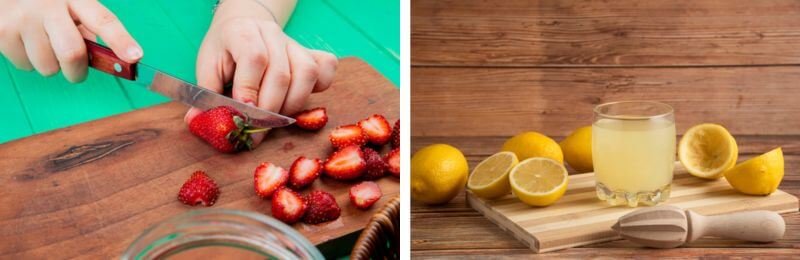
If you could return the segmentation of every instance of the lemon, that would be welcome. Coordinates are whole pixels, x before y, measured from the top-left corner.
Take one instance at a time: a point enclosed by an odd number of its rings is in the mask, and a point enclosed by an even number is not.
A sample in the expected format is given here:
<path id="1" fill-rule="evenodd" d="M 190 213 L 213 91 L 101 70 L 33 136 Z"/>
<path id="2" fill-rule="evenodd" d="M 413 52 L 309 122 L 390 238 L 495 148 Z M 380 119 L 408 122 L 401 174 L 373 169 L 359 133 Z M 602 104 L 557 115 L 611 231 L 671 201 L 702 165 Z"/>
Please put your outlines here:
<path id="1" fill-rule="evenodd" d="M 522 161 L 510 171 L 509 179 L 513 193 L 523 202 L 529 205 L 536 206 L 547 206 L 552 204 L 563 196 L 566 190 L 568 179 L 567 171 L 561 163 L 552 159 L 539 157 L 535 157 Z"/>
<path id="2" fill-rule="evenodd" d="M 686 131 L 679 144 L 678 151 L 678 156 L 680 161 L 689 173 L 697 177 L 709 179 L 716 179 L 722 177 L 725 171 L 733 167 L 737 161 L 738 149 L 735 139 L 724 127 L 716 124 L 700 124 L 693 127 Z"/>
<path id="3" fill-rule="evenodd" d="M 579 172 L 593 172 L 592 149 L 592 130 L 591 126 L 585 126 L 575 130 L 563 140 L 559 144 L 563 152 L 564 160 L 574 169 Z"/>
<path id="4" fill-rule="evenodd" d="M 468 179 L 467 187 L 476 195 L 482 198 L 489 199 L 497 198 L 510 193 L 510 185 L 508 177 L 510 170 L 517 165 L 518 160 L 515 154 L 511 152 L 506 151 L 497 153 L 487 158 L 478 164 L 473 170 Z"/>
<path id="5" fill-rule="evenodd" d="M 740 192 L 753 195 L 768 195 L 775 191 L 781 182 L 784 175 L 784 162 L 781 147 L 756 157 L 750 159 L 732 168 L 724 173 L 725 178 L 733 188 Z"/>
<path id="6" fill-rule="evenodd" d="M 502 147 L 502 151 L 507 151 L 514 152 L 517 156 L 519 160 L 524 160 L 533 157 L 543 157 L 552 159 L 558 161 L 559 163 L 563 163 L 563 155 L 560 146 L 552 139 L 542 134 L 535 132 L 524 132 L 513 137 L 507 140 Z"/>
<path id="7" fill-rule="evenodd" d="M 457 148 L 444 144 L 435 144 L 426 147 L 420 150 L 413 155 L 411 161 L 411 171 L 410 182 L 412 199 L 428 204 L 441 204 L 449 201 L 458 194 L 465 185 L 467 180 L 468 168 L 468 164 L 463 154 Z"/>

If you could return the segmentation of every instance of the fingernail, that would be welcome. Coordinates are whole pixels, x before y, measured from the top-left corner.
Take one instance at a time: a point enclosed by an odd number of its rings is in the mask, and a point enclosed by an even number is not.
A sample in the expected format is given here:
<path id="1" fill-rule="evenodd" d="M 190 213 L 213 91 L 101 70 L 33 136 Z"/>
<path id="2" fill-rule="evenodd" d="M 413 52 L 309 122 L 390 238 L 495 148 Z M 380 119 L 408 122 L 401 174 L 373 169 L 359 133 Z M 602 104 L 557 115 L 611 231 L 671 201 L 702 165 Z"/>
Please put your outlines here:
<path id="1" fill-rule="evenodd" d="M 254 102 L 253 101 L 249 99 L 245 99 L 244 102 L 244 103 L 252 106 L 256 106 Z"/>
<path id="2" fill-rule="evenodd" d="M 130 59 L 138 59 L 142 57 L 142 51 L 140 47 L 136 46 L 128 48 L 127 53 Z"/>

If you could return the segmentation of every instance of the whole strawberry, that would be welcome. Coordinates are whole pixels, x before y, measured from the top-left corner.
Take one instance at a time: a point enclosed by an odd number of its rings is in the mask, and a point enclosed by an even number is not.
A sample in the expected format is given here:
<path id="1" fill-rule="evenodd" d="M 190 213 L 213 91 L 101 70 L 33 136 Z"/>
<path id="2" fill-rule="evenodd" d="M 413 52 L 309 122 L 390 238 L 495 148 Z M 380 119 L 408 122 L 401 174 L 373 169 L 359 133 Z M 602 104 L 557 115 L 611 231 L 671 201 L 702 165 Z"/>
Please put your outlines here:
<path id="1" fill-rule="evenodd" d="M 269 129 L 263 128 L 257 128 L 250 125 L 248 119 L 238 111 L 231 107 L 227 106 L 220 106 L 205 111 L 198 115 L 189 123 L 189 131 L 209 144 L 217 150 L 224 153 L 231 153 L 243 150 L 251 150 L 254 143 L 250 135 L 254 133 L 267 131 Z"/>
<path id="2" fill-rule="evenodd" d="M 307 208 L 306 212 L 303 218 L 303 222 L 310 224 L 316 224 L 331 221 L 339 218 L 341 210 L 333 196 L 329 193 L 323 191 L 315 190 L 306 196 Z"/>
<path id="3" fill-rule="evenodd" d="M 366 170 L 363 175 L 365 179 L 370 180 L 378 179 L 385 176 L 387 170 L 389 166 L 378 152 L 366 146 L 363 150 L 364 159 L 366 162 Z"/>
<path id="4" fill-rule="evenodd" d="M 192 175 L 182 186 L 178 195 L 178 200 L 187 205 L 194 206 L 200 204 L 207 206 L 211 206 L 216 202 L 220 192 L 217 185 L 214 180 L 209 177 L 204 171 L 195 171 Z"/>

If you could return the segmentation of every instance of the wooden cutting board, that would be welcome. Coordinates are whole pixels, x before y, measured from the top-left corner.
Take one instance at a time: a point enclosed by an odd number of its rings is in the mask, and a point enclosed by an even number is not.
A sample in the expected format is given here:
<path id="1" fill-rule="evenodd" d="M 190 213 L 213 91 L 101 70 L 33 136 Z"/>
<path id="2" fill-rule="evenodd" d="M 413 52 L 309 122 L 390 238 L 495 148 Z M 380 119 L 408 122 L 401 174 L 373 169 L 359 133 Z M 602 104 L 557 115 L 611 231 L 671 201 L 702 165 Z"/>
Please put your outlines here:
<path id="1" fill-rule="evenodd" d="M 288 168 L 298 155 L 325 159 L 331 151 L 327 134 L 338 125 L 354 123 L 375 113 L 383 114 L 393 123 L 399 116 L 399 92 L 390 82 L 364 62 L 354 58 L 340 60 L 335 81 L 328 91 L 312 95 L 308 107 L 325 106 L 329 114 L 329 122 L 325 128 L 317 132 L 304 131 L 293 126 L 272 130 L 266 141 L 253 151 L 231 155 L 218 153 L 187 131 L 183 118 L 187 109 L 185 105 L 173 102 L 29 137 L 0 145 L 0 258 L 21 259 L 57 257 L 70 258 L 81 256 L 108 259 L 118 257 L 144 229 L 162 220 L 200 207 L 189 207 L 178 202 L 176 197 L 182 183 L 196 170 L 205 170 L 221 187 L 221 197 L 213 207 L 249 210 L 269 214 L 271 203 L 255 196 L 253 185 L 253 171 L 260 162 L 269 161 Z M 378 181 L 385 197 L 368 211 L 359 210 L 349 204 L 348 189 L 353 184 L 322 178 L 315 182 L 312 188 L 304 190 L 304 194 L 313 189 L 321 189 L 333 193 L 343 211 L 338 220 L 318 225 L 294 224 L 295 229 L 317 244 L 360 230 L 385 201 L 399 195 L 399 179 L 389 176 Z M 387 146 L 380 153 L 389 152 Z"/>
<path id="2" fill-rule="evenodd" d="M 491 201 L 481 199 L 467 191 L 467 202 L 491 221 L 510 233 L 537 253 L 545 252 L 620 239 L 611 228 L 619 217 L 636 209 L 625 206 L 613 207 L 596 198 L 594 173 L 569 175 L 568 189 L 563 197 L 553 205 L 540 208 L 532 207 L 522 203 L 512 195 Z M 768 196 L 747 196 L 734 191 L 724 179 L 709 181 L 689 175 L 680 164 L 676 163 L 675 172 L 670 199 L 665 203 L 687 209 L 691 209 L 704 215 L 711 215 L 738 211 L 763 209 L 782 213 L 798 211 L 798 198 L 780 190 Z"/>

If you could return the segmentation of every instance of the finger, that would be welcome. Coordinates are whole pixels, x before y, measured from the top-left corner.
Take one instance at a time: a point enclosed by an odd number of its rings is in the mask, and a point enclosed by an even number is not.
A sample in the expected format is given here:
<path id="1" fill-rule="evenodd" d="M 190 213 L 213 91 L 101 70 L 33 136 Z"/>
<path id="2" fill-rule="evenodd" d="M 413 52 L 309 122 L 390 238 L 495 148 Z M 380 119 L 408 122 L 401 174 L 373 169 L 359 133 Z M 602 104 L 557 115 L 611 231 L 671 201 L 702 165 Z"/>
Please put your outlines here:
<path id="1" fill-rule="evenodd" d="M 68 13 L 55 13 L 45 18 L 44 23 L 45 30 L 50 40 L 51 45 L 60 66 L 62 73 L 68 81 L 74 83 L 83 81 L 86 78 L 88 61 L 85 44 L 81 35 Z"/>
<path id="2" fill-rule="evenodd" d="M 16 68 L 27 71 L 34 69 L 25 51 L 25 47 L 20 35 L 17 31 L 8 32 L 2 31 L 6 28 L 0 28 L 0 35 L 2 35 L 0 42 L 0 51 L 6 58 L 12 62 Z"/>
<path id="3" fill-rule="evenodd" d="M 50 76 L 58 72 L 59 68 L 58 62 L 52 49 L 49 38 L 44 30 L 44 28 L 39 25 L 29 25 L 30 27 L 22 31 L 22 39 L 25 47 L 25 51 L 35 69 L 43 76 Z"/>
<path id="4" fill-rule="evenodd" d="M 287 51 L 287 40 L 280 27 L 274 24 L 261 24 L 260 29 L 269 53 L 269 65 L 267 69 L 266 74 L 261 84 L 261 89 L 259 93 L 258 106 L 265 109 L 276 112 L 280 112 L 287 94 L 291 80 L 291 74 Z"/>
<path id="5" fill-rule="evenodd" d="M 226 48 L 229 52 L 235 63 L 235 71 L 233 81 L 232 98 L 247 103 L 247 102 L 260 103 L 258 94 L 264 74 L 268 64 L 268 51 L 264 44 L 259 31 L 257 25 L 248 23 L 231 30 L 231 35 L 226 42 Z"/>
<path id="6" fill-rule="evenodd" d="M 224 83 L 230 80 L 233 70 L 233 63 L 224 49 L 217 42 L 204 42 L 200 48 L 196 62 L 196 77 L 199 86 L 210 90 L 219 93 L 223 92 Z M 192 107 L 187 113 L 184 118 L 186 123 L 190 123 L 194 117 L 201 113 L 202 110 Z"/>
<path id="7" fill-rule="evenodd" d="M 96 42 L 97 40 L 97 35 L 90 31 L 84 26 L 82 25 L 78 25 L 77 27 L 79 31 L 84 39 L 88 39 Z"/>
<path id="8" fill-rule="evenodd" d="M 316 50 L 309 50 L 312 56 L 316 61 L 319 67 L 319 73 L 317 81 L 314 87 L 314 92 L 321 92 L 329 88 L 333 82 L 336 73 L 336 69 L 338 64 L 338 60 L 332 53 Z"/>
<path id="9" fill-rule="evenodd" d="M 138 61 L 143 55 L 143 51 L 136 41 L 131 37 L 117 17 L 101 4 L 95 0 L 75 0 L 69 2 L 70 6 L 70 11 L 77 20 L 88 29 L 101 37 L 114 52 L 118 56 L 124 61 L 131 63 Z"/>
<path id="10" fill-rule="evenodd" d="M 287 49 L 290 65 L 292 78 L 286 98 L 282 107 L 281 114 L 292 115 L 298 112 L 302 109 L 313 89 L 318 77 L 319 67 L 309 52 L 304 48 L 294 43 L 289 42 Z"/>

